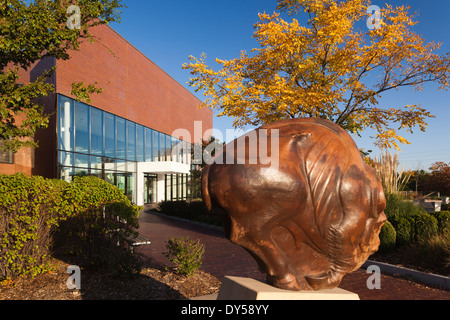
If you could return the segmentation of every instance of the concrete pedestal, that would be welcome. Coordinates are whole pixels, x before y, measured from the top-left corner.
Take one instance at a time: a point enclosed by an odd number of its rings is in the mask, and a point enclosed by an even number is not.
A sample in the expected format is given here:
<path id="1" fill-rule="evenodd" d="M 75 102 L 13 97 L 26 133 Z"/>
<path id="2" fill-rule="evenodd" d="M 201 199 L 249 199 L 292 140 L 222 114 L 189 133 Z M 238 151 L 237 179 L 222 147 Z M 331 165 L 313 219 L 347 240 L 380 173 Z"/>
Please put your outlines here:
<path id="1" fill-rule="evenodd" d="M 333 289 L 328 289 L 317 291 L 302 291 L 298 292 L 280 289 L 250 278 L 230 277 L 228 276 L 224 279 L 218 295 L 217 300 L 360 300 L 358 295 L 339 288 Z"/>

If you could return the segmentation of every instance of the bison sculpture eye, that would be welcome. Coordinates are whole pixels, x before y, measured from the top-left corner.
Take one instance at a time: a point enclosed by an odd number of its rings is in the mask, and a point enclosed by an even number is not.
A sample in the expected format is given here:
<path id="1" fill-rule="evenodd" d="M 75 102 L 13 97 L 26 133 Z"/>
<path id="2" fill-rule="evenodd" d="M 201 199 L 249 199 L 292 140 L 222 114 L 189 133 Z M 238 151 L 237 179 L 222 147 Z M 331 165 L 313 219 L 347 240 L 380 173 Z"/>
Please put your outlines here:
<path id="1" fill-rule="evenodd" d="M 345 275 L 358 269 L 378 249 L 380 229 L 386 220 L 384 211 L 386 203 L 381 183 L 374 170 L 365 164 L 355 143 L 348 133 L 336 124 L 326 120 L 312 118 L 288 120 L 264 126 L 252 132 L 252 137 L 256 137 L 259 149 L 263 139 L 267 139 L 270 146 L 265 150 L 276 150 L 277 156 L 272 162 L 250 161 L 252 157 L 249 139 L 238 139 L 225 146 L 215 157 L 222 160 L 205 167 L 203 171 L 202 184 L 203 199 L 209 210 L 220 216 L 224 223 L 226 236 L 234 243 L 243 247 L 255 258 L 261 271 L 266 273 L 269 284 L 279 288 L 291 290 L 317 290 L 337 287 Z M 237 161 L 239 150 L 245 150 L 245 161 Z M 276 141 L 269 138 L 276 133 Z M 230 164 L 230 159 L 237 160 Z"/>

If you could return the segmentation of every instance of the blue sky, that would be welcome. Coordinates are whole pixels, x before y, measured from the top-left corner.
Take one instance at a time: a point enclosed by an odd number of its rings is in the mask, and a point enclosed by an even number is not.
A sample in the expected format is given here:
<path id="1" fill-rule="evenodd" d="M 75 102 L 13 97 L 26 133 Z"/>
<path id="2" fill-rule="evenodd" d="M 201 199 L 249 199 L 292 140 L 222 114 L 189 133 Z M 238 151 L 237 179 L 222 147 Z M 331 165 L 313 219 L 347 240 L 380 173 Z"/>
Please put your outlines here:
<path id="1" fill-rule="evenodd" d="M 204 97 L 187 86 L 190 75 L 187 70 L 182 70 L 182 64 L 188 62 L 189 54 L 198 57 L 204 52 L 208 55 L 208 64 L 214 65 L 215 58 L 230 59 L 238 57 L 241 50 L 249 51 L 258 45 L 252 37 L 254 31 L 253 26 L 258 20 L 258 12 L 274 12 L 277 0 L 197 0 L 193 1 L 179 0 L 153 1 L 124 0 L 128 8 L 123 9 L 121 25 L 117 23 L 110 25 L 133 45 L 194 94 L 203 101 Z M 416 93 L 409 89 L 390 92 L 380 100 L 380 107 L 404 106 L 410 104 L 420 104 L 437 117 L 429 120 L 429 126 L 425 134 L 418 129 L 412 135 L 404 134 L 412 145 L 401 145 L 400 162 L 408 169 L 428 169 L 432 163 L 439 161 L 450 162 L 450 91 L 436 91 L 437 87 L 433 84 L 424 86 L 423 92 Z M 440 53 L 450 53 L 450 0 L 382 0 L 373 0 L 373 4 L 383 7 L 386 2 L 393 5 L 411 5 L 411 11 L 420 13 L 416 18 L 419 23 L 413 30 L 429 41 L 443 42 Z M 366 130 L 360 138 L 355 138 L 358 147 L 373 151 L 372 156 L 377 156 L 381 152 L 373 145 L 372 132 Z M 215 117 L 213 126 L 225 134 L 225 129 L 232 129 L 232 119 Z"/>

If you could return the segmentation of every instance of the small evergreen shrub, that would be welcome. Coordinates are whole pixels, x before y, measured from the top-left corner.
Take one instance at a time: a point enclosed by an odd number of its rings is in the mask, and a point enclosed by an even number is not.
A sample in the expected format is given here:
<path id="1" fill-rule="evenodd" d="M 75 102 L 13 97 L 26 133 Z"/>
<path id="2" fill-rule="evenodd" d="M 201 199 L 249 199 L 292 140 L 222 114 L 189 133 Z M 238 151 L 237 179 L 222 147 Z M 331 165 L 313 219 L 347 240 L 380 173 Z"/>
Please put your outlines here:
<path id="1" fill-rule="evenodd" d="M 222 226 L 222 222 L 220 218 L 216 216 L 209 213 L 207 209 L 202 200 L 184 201 L 164 201 L 159 204 L 160 212 L 166 215 L 173 216 L 189 220 L 217 226 Z"/>
<path id="2" fill-rule="evenodd" d="M 401 199 L 398 195 L 394 194 L 386 194 L 386 204 L 385 213 L 388 219 L 388 220 L 395 216 L 408 216 L 415 215 L 427 212 L 422 206 L 417 205 L 410 201 L 406 201 Z"/>
<path id="3" fill-rule="evenodd" d="M 424 239 L 430 238 L 436 236 L 438 233 L 438 222 L 436 218 L 429 214 L 426 213 L 416 214 L 416 215 L 412 216 L 414 220 L 415 225 L 414 226 L 414 240 L 417 241 Z"/>
<path id="4" fill-rule="evenodd" d="M 204 252 L 204 245 L 201 244 L 199 240 L 193 240 L 188 237 L 179 239 L 172 237 L 166 242 L 166 250 L 168 251 L 162 253 L 175 265 L 177 272 L 183 275 L 190 276 L 194 275 L 196 271 L 201 268 Z"/>
<path id="5" fill-rule="evenodd" d="M 402 245 L 407 245 L 413 242 L 414 234 L 414 218 L 410 217 L 396 215 L 391 217 L 390 221 L 395 229 L 396 231 L 396 244 L 401 246 Z"/>
<path id="6" fill-rule="evenodd" d="M 450 211 L 440 211 L 442 212 L 437 212 L 432 215 L 437 219 L 438 223 L 438 230 L 440 234 L 450 234 Z"/>
<path id="7" fill-rule="evenodd" d="M 383 226 L 380 233 L 380 252 L 385 253 L 387 253 L 393 250 L 395 246 L 396 242 L 396 231 L 392 224 L 388 221 L 386 221 L 386 222 Z"/>

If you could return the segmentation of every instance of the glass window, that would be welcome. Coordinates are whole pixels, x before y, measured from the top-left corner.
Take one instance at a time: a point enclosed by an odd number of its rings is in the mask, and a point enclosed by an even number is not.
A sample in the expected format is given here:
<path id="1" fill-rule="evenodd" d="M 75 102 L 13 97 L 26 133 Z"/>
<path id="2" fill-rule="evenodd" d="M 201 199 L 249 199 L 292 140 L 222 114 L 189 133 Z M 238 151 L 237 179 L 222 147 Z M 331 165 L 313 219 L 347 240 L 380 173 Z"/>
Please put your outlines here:
<path id="1" fill-rule="evenodd" d="M 191 163 L 192 152 L 193 146 L 188 142 L 183 142 L 185 143 L 184 148 L 184 152 L 183 156 L 184 160 L 184 163 L 189 164 Z"/>
<path id="2" fill-rule="evenodd" d="M 178 162 L 183 163 L 185 163 L 185 156 L 186 148 L 186 144 L 185 142 L 180 140 L 178 143 Z"/>
<path id="3" fill-rule="evenodd" d="M 95 176 L 101 179 L 106 180 L 104 179 L 105 177 L 104 172 L 102 170 L 98 170 L 90 169 L 90 174 L 91 176 Z"/>
<path id="4" fill-rule="evenodd" d="M 88 176 L 89 174 L 89 169 L 75 168 L 74 171 L 74 176 L 83 177 Z"/>
<path id="5" fill-rule="evenodd" d="M 116 173 L 115 182 L 116 182 L 116 186 L 125 194 L 126 186 L 126 174 L 124 173 Z"/>
<path id="6" fill-rule="evenodd" d="M 144 144 L 145 140 L 144 131 L 144 127 L 140 125 L 137 124 L 136 127 L 136 161 L 140 162 L 144 162 L 145 161 L 144 157 L 145 155 Z"/>
<path id="7" fill-rule="evenodd" d="M 125 194 L 130 201 L 130 202 L 135 203 L 135 195 L 136 195 L 135 191 L 135 187 L 136 175 L 135 173 L 129 172 L 130 173 L 126 173 L 126 177 Z"/>
<path id="8" fill-rule="evenodd" d="M 117 141 L 117 158 L 121 159 L 125 159 L 126 157 L 126 131 L 125 120 L 122 118 L 116 117 Z"/>
<path id="9" fill-rule="evenodd" d="M 160 136 L 160 150 L 159 148 L 160 156 L 160 161 L 166 161 L 165 155 L 166 153 L 166 135 L 161 133 Z"/>
<path id="10" fill-rule="evenodd" d="M 71 182 L 75 173 L 73 168 L 71 167 L 61 167 L 60 170 L 60 179 L 65 181 L 67 182 Z"/>
<path id="11" fill-rule="evenodd" d="M 166 157 L 166 161 L 173 161 L 171 160 L 172 144 L 172 137 L 167 135 L 166 136 L 166 153 L 165 151 Z"/>
<path id="12" fill-rule="evenodd" d="M 155 162 L 158 161 L 160 161 L 160 149 L 159 145 L 160 137 L 160 133 L 156 131 L 153 131 L 152 135 L 153 139 L 152 147 L 153 151 L 153 157 Z"/>
<path id="13" fill-rule="evenodd" d="M 64 166 L 73 166 L 74 164 L 74 154 L 67 152 L 60 151 L 59 154 L 59 165 Z"/>
<path id="14" fill-rule="evenodd" d="M 90 166 L 90 157 L 89 155 L 81 154 L 75 154 L 75 167 L 84 168 L 89 168 Z"/>
<path id="15" fill-rule="evenodd" d="M 174 138 L 172 140 L 172 161 L 182 163 L 183 159 L 183 150 L 182 145 L 183 147 L 183 142 L 178 139 Z"/>
<path id="16" fill-rule="evenodd" d="M 91 164 L 90 168 L 93 169 L 97 169 L 101 170 L 103 167 L 103 165 L 104 161 L 102 157 L 97 157 L 91 156 Z"/>
<path id="17" fill-rule="evenodd" d="M 189 198 L 187 199 L 192 198 L 192 177 L 191 175 L 187 175 L 186 188 L 186 197 Z"/>
<path id="18" fill-rule="evenodd" d="M 132 122 L 128 121 L 127 122 L 127 160 L 134 161 L 136 161 L 136 124 Z"/>
<path id="19" fill-rule="evenodd" d="M 177 150 L 178 152 L 178 162 L 183 163 L 185 163 L 185 158 L 184 160 L 185 155 L 185 151 L 186 143 L 183 141 L 179 140 L 177 144 L 178 148 Z"/>
<path id="20" fill-rule="evenodd" d="M 171 190 L 172 192 L 172 176 L 168 174 L 166 174 L 165 177 L 165 183 L 166 187 L 165 194 L 165 200 L 167 201 L 171 201 L 172 199 Z"/>
<path id="21" fill-rule="evenodd" d="M 91 128 L 91 154 L 99 155 L 103 155 L 103 112 L 95 108 L 91 108 L 91 116 L 90 120 Z"/>
<path id="22" fill-rule="evenodd" d="M 136 203 L 136 163 L 134 162 L 128 162 L 127 167 L 127 171 L 126 178 L 127 176 L 126 183 L 126 195 L 128 198 L 132 203 Z"/>
<path id="23" fill-rule="evenodd" d="M 183 199 L 187 199 L 187 183 L 188 175 L 186 174 L 184 175 L 183 176 L 183 181 L 182 185 L 183 191 Z"/>
<path id="24" fill-rule="evenodd" d="M 145 128 L 145 160 L 146 162 L 150 162 L 153 161 L 152 148 L 152 130 L 148 128 Z"/>
<path id="25" fill-rule="evenodd" d="M 105 173 L 105 181 L 111 184 L 116 185 L 116 174 L 115 172 L 107 171 Z"/>
<path id="26" fill-rule="evenodd" d="M 175 174 L 173 175 L 172 176 L 172 200 L 179 200 L 178 197 L 177 190 L 178 192 L 178 176 L 179 175 Z"/>
<path id="27" fill-rule="evenodd" d="M 109 171 L 116 170 L 116 160 L 112 158 L 107 157 L 103 157 L 105 158 L 102 158 L 102 163 L 104 167 L 105 170 L 111 170 Z M 92 159 L 91 160 L 92 162 Z"/>
<path id="28" fill-rule="evenodd" d="M 117 157 L 116 156 L 116 131 L 115 116 L 111 114 L 107 113 L 104 114 L 105 130 L 105 156 L 113 158 Z"/>
<path id="29" fill-rule="evenodd" d="M 80 103 L 75 103 L 75 108 L 74 112 L 75 118 L 75 137 L 76 149 L 75 147 L 76 152 L 89 153 L 89 123 L 88 106 L 84 104 Z"/>
<path id="30" fill-rule="evenodd" d="M 137 161 L 142 162 L 146 160 L 151 161 L 154 154 L 153 145 L 157 148 L 156 155 L 158 155 L 160 139 L 160 135 L 153 135 L 153 130 L 87 105 L 62 96 L 58 96 L 58 147 L 60 151 L 58 151 L 59 177 L 70 182 L 74 176 L 82 176 L 93 175 L 119 187 L 128 198 L 134 203 L 136 202 L 136 179 Z M 154 136 L 156 140 L 154 145 Z"/>
<path id="31" fill-rule="evenodd" d="M 73 125 L 73 104 L 74 104 L 73 100 L 67 98 L 62 96 L 58 96 L 59 104 L 59 110 L 58 114 L 59 118 L 59 140 L 58 147 L 60 150 L 73 151 L 74 144 Z"/>

